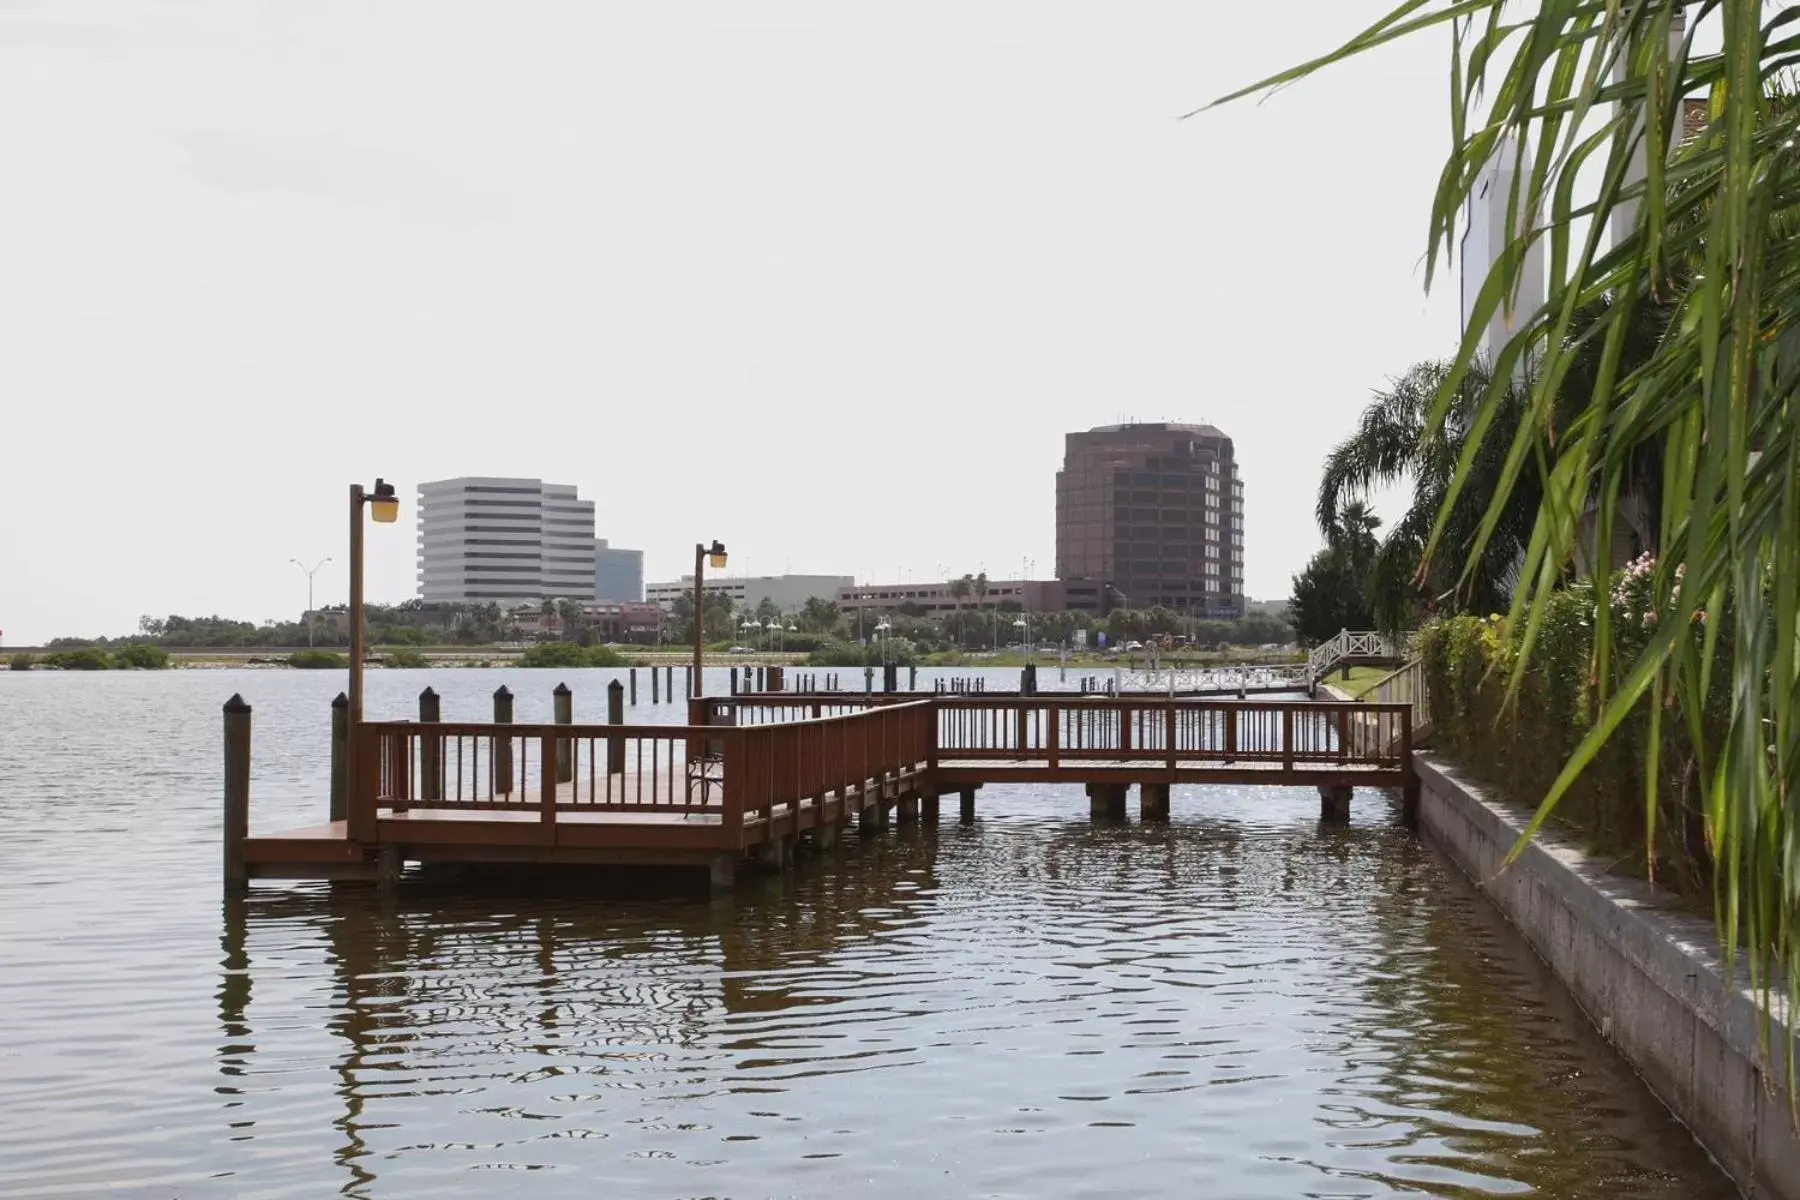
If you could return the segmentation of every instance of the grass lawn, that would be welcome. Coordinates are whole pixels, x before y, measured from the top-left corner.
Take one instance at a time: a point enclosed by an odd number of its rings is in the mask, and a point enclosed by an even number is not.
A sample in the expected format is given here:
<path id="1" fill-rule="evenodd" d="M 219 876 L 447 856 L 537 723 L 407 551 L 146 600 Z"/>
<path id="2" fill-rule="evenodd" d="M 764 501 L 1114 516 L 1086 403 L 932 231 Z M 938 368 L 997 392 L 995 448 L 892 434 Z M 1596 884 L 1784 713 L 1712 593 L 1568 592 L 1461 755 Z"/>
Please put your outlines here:
<path id="1" fill-rule="evenodd" d="M 1343 679 L 1341 671 L 1334 671 L 1322 681 L 1358 700 L 1378 682 L 1393 673 L 1394 668 L 1383 666 L 1352 666 L 1348 680 Z"/>

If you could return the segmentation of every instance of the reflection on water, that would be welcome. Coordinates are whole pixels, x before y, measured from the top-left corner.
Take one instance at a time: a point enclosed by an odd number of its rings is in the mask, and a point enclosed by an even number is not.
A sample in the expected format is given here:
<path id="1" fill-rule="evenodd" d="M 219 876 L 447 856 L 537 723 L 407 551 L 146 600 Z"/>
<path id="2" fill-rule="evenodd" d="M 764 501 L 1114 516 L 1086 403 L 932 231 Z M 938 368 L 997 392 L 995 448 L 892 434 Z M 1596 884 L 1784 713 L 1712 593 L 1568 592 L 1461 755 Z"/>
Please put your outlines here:
<path id="1" fill-rule="evenodd" d="M 313 1196 L 502 1193 L 653 1196 L 874 1195 L 1493 1196 L 1722 1198 L 1735 1194 L 1485 904 L 1435 853 L 1405 835 L 1382 800 L 1359 794 L 1351 828 L 1320 827 L 1310 790 L 1176 788 L 1170 825 L 1091 825 L 1080 789 L 989 788 L 978 826 L 892 832 L 719 902 L 680 896 L 624 899 L 513 888 L 469 898 L 450 886 L 409 888 L 387 903 L 365 888 L 262 889 L 220 906 L 215 842 L 193 854 L 160 823 L 205 830 L 217 792 L 189 811 L 143 775 L 112 798 L 48 813 L 9 776 L 0 778 L 0 811 L 36 849 L 0 848 L 0 1014 L 0 1193 Z M 107 854 L 83 863 L 65 854 L 85 821 Z"/>

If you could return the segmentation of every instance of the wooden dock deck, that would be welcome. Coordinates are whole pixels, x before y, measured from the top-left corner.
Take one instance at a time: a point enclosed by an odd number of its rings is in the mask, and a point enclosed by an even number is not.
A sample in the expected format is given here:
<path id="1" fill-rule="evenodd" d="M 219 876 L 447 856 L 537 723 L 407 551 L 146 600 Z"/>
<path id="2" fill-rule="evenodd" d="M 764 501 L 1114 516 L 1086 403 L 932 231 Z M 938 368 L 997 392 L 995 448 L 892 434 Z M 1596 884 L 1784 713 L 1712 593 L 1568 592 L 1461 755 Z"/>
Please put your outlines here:
<path id="1" fill-rule="evenodd" d="M 1411 769 L 1411 706 L 1144 696 L 877 694 L 827 696 L 764 694 L 694 701 L 684 726 L 367 722 L 353 729 L 342 815 L 306 828 L 248 835 L 248 707 L 241 708 L 246 761 L 231 768 L 232 707 L 227 708 L 226 880 L 233 887 L 255 878 L 393 878 L 408 861 L 661 865 L 708 868 L 715 884 L 726 887 L 748 859 L 779 866 L 802 838 L 829 842 L 853 819 L 866 828 L 925 815 L 935 818 L 940 794 L 959 794 L 962 820 L 972 819 L 974 790 L 988 783 L 1086 784 L 1097 813 L 1122 813 L 1125 787 L 1140 786 L 1147 815 L 1166 815 L 1171 784 L 1313 785 L 1346 801 L 1352 787 L 1393 787 L 1417 795 Z M 244 812 L 234 812 L 233 779 L 241 776 Z"/>

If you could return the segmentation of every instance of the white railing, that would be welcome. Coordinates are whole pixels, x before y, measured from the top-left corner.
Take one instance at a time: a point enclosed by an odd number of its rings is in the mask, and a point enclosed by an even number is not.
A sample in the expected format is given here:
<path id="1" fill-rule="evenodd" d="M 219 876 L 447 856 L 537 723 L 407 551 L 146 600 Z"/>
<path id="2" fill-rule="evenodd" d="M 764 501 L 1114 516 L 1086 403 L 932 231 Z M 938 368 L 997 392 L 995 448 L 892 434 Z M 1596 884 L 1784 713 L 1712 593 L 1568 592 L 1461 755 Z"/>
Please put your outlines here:
<path id="1" fill-rule="evenodd" d="M 1308 654 L 1308 668 L 1312 679 L 1317 680 L 1347 659 L 1397 659 L 1402 657 L 1402 651 L 1394 640 L 1379 632 L 1343 630 L 1337 635 L 1313 648 Z"/>
<path id="2" fill-rule="evenodd" d="M 1412 727 L 1416 743 L 1429 731 L 1430 722 L 1428 689 L 1421 659 L 1414 658 L 1374 685 L 1359 698 L 1362 702 L 1388 704 L 1408 704 L 1412 710 Z"/>

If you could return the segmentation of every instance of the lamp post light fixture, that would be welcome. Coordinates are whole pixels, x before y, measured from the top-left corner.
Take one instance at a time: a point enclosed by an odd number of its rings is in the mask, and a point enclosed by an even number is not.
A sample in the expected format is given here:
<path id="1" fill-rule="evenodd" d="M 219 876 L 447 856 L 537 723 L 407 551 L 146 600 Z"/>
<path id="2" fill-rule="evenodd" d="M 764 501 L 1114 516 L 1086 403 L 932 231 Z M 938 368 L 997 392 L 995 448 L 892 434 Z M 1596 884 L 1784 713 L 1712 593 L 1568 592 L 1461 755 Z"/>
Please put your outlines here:
<path id="1" fill-rule="evenodd" d="M 350 732 L 345 755 L 346 779 L 350 781 L 351 795 L 356 795 L 358 775 L 357 748 L 363 713 L 363 628 L 364 582 L 363 509 L 366 504 L 372 521 L 385 524 L 394 523 L 398 518 L 399 502 L 393 485 L 378 477 L 370 490 L 357 483 L 349 486 L 349 623 L 350 651 L 347 719 Z M 358 821 L 359 805 L 353 805 L 349 816 L 353 823 Z"/>
<path id="2" fill-rule="evenodd" d="M 703 574 L 705 566 L 709 564 L 716 569 L 723 570 L 727 565 L 728 559 L 726 549 L 723 543 L 715 539 L 710 546 L 697 542 L 695 549 L 694 594 L 693 689 L 693 698 L 698 699 L 703 695 L 703 647 L 704 603 Z"/>
<path id="3" fill-rule="evenodd" d="M 314 647 L 315 610 L 313 585 L 315 573 L 325 565 L 334 560 L 329 556 L 325 556 L 309 569 L 297 557 L 289 560 L 307 576 L 308 597 L 306 617 L 308 645 L 309 649 Z"/>

